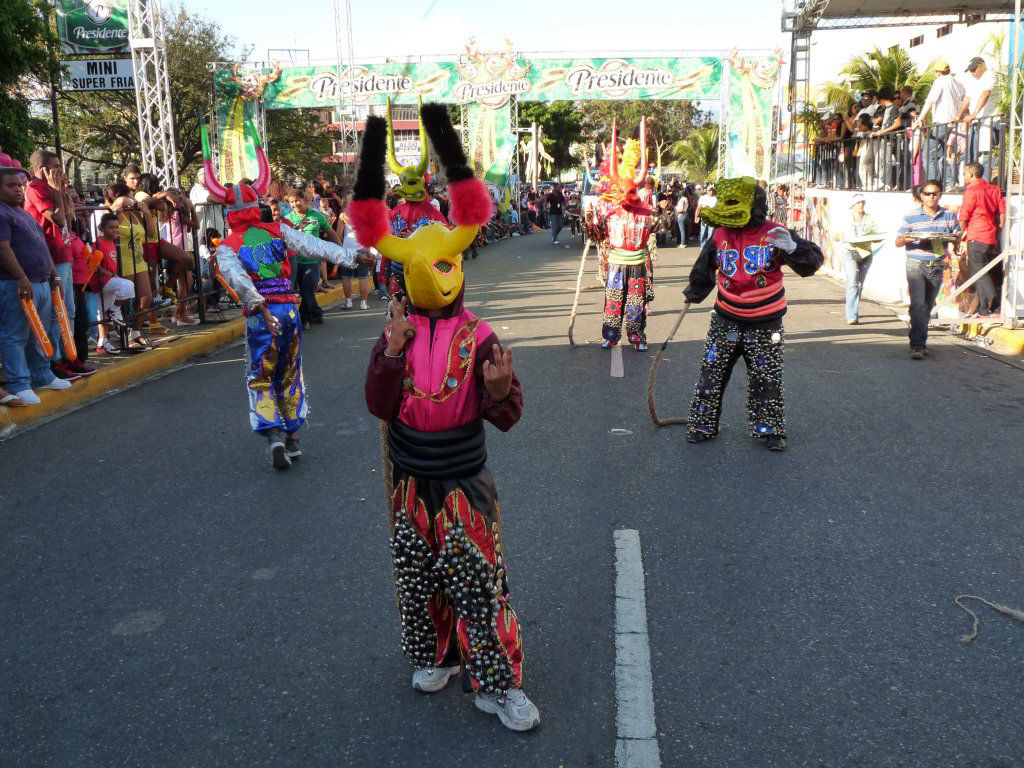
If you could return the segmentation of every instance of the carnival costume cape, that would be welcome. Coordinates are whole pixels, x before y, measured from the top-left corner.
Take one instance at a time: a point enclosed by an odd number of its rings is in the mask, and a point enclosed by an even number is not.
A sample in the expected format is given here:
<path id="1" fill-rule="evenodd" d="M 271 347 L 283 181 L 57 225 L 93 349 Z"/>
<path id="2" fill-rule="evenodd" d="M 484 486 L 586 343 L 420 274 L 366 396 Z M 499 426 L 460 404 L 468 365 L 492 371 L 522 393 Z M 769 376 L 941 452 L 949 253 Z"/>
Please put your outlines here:
<path id="1" fill-rule="evenodd" d="M 653 273 L 648 244 L 651 232 L 652 209 L 641 201 L 638 190 L 647 176 L 646 118 L 642 118 L 639 129 L 639 143 L 632 139 L 627 142 L 619 159 L 617 126 L 614 119 L 608 158 L 608 182 L 600 196 L 601 211 L 605 214 L 603 232 L 606 244 L 607 273 L 605 277 L 605 300 L 602 335 L 607 346 L 619 343 L 625 325 L 629 342 L 635 345 L 646 345 L 647 306 L 653 299 Z"/>
<path id="2" fill-rule="evenodd" d="M 704 350 L 702 365 L 690 407 L 688 435 L 694 442 L 717 434 L 723 394 L 736 361 L 742 356 L 747 367 L 749 383 L 747 404 L 750 433 L 753 437 L 786 436 L 782 375 L 786 303 L 782 269 L 784 263 L 803 278 L 814 274 L 825 260 L 819 247 L 767 218 L 767 196 L 752 177 L 722 180 L 716 186 L 718 205 L 702 210 L 702 218 L 715 228 L 691 271 L 684 295 L 691 303 L 701 303 L 717 285 L 718 291 Z"/>
<path id="3" fill-rule="evenodd" d="M 225 204 L 228 233 L 215 250 L 216 263 L 220 273 L 242 303 L 246 317 L 246 338 L 249 357 L 246 379 L 252 429 L 260 435 L 277 430 L 292 434 L 300 430 L 308 413 L 301 366 L 301 325 L 296 308 L 299 299 L 292 286 L 287 250 L 293 250 L 312 259 L 324 260 L 347 267 L 354 267 L 356 251 L 338 246 L 276 222 L 263 222 L 260 218 L 259 201 L 270 181 L 269 165 L 258 136 L 250 123 L 246 128 L 255 145 L 259 174 L 252 186 L 240 183 L 225 188 L 215 176 L 205 124 L 201 131 L 206 184 L 212 200 Z M 259 310 L 263 304 L 280 324 L 280 333 L 272 333 Z"/>
<path id="4" fill-rule="evenodd" d="M 484 383 L 483 368 L 498 340 L 490 326 L 463 307 L 464 284 L 461 253 L 491 216 L 493 203 L 482 182 L 473 177 L 444 105 L 423 106 L 422 121 L 448 178 L 454 230 L 434 221 L 404 239 L 390 234 L 384 196 L 384 128 L 381 118 L 368 118 L 356 183 L 349 213 L 361 243 L 402 264 L 415 336 L 397 358 L 387 355 L 390 325 L 373 348 L 364 391 L 369 411 L 388 425 L 386 446 L 392 467 L 390 509 L 391 543 L 404 653 L 417 668 L 464 664 L 473 688 L 479 692 L 501 693 L 521 685 L 523 660 L 519 623 L 509 603 L 499 506 L 493 477 L 488 469 L 483 421 L 488 421 L 505 432 L 519 420 L 522 410 L 521 388 L 514 376 L 507 398 L 495 403 Z"/>
<path id="5" fill-rule="evenodd" d="M 447 220 L 436 207 L 427 200 L 427 189 L 429 151 L 426 132 L 421 118 L 419 122 L 420 160 L 416 165 L 402 166 L 397 159 L 395 151 L 391 100 L 387 99 L 386 109 L 387 139 L 387 161 L 389 169 L 399 177 L 400 184 L 393 192 L 402 200 L 390 211 L 389 218 L 392 234 L 398 237 L 407 237 L 421 227 L 434 221 L 448 225 Z M 393 296 L 403 291 L 403 264 L 384 257 L 381 266 L 381 273 L 389 294 Z"/>

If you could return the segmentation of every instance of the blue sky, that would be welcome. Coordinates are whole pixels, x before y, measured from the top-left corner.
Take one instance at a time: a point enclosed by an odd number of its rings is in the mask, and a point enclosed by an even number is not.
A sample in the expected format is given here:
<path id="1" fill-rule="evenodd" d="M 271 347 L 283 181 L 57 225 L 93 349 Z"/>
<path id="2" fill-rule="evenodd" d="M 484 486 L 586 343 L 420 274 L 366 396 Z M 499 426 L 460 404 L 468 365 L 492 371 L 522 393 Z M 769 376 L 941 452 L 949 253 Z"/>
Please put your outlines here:
<path id="1" fill-rule="evenodd" d="M 686 50 L 742 48 L 773 49 L 778 46 L 788 49 L 788 37 L 780 33 L 780 0 L 708 0 L 662 3 L 664 11 L 636 21 L 629 10 L 639 7 L 654 8 L 657 4 L 601 0 L 516 0 L 504 3 L 471 0 L 352 0 L 355 58 L 456 53 L 473 36 L 481 49 L 503 48 L 503 36 L 507 34 L 517 49 L 524 51 L 569 51 L 592 52 L 632 50 Z M 253 51 L 252 58 L 266 58 L 268 48 L 310 48 L 312 58 L 333 58 L 335 54 L 333 0 L 309 0 L 293 3 L 264 0 L 178 0 L 188 11 L 212 18 Z M 646 27 L 642 38 L 633 27 Z"/>

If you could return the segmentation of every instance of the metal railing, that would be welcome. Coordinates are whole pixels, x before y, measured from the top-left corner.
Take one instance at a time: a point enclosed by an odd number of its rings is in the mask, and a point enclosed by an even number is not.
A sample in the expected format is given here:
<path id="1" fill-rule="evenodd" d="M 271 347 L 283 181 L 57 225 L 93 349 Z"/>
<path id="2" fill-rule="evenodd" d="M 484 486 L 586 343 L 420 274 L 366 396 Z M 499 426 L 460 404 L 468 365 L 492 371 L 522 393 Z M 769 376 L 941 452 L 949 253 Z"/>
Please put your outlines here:
<path id="1" fill-rule="evenodd" d="M 963 166 L 970 162 L 979 162 L 984 166 L 986 179 L 1002 187 L 1007 177 L 1009 132 L 1007 120 L 998 117 L 977 120 L 967 125 L 960 123 L 936 124 L 920 129 L 904 128 L 878 136 L 865 135 L 843 139 L 819 137 L 813 145 L 809 184 L 819 187 L 863 191 L 907 191 L 931 178 L 941 180 L 947 190 L 963 188 Z"/>
<path id="2" fill-rule="evenodd" d="M 179 247 L 192 257 L 188 273 L 192 279 L 192 287 L 184 297 L 177 300 L 189 303 L 196 302 L 198 318 L 201 324 L 209 322 L 208 313 L 212 304 L 220 303 L 225 292 L 215 279 L 211 262 L 201 257 L 201 244 L 205 239 L 207 229 L 216 229 L 222 238 L 226 233 L 223 208 L 219 203 L 195 204 L 199 227 L 195 228 L 180 226 L 163 226 L 166 222 L 160 221 L 160 239 Z M 134 275 L 125 275 L 121 257 L 122 252 L 141 259 L 146 239 L 143 225 L 128 218 L 128 242 L 118 249 L 114 260 L 117 276 L 134 282 Z M 75 214 L 81 225 L 79 234 L 86 243 L 93 247 L 98 237 L 99 222 L 103 214 L 110 212 L 107 206 L 86 205 L 76 207 Z M 155 317 L 156 312 L 167 309 L 166 305 L 153 304 L 140 310 L 137 298 L 126 304 L 125 326 L 118 329 L 123 350 L 128 348 L 128 333 L 138 313 Z M 149 268 L 154 303 L 168 290 L 177 295 L 176 286 L 172 285 L 168 274 L 158 261 Z M 88 325 L 90 330 L 107 324 L 106 311 L 109 307 L 102 306 L 103 294 L 101 290 L 98 295 L 98 317 L 90 318 Z"/>

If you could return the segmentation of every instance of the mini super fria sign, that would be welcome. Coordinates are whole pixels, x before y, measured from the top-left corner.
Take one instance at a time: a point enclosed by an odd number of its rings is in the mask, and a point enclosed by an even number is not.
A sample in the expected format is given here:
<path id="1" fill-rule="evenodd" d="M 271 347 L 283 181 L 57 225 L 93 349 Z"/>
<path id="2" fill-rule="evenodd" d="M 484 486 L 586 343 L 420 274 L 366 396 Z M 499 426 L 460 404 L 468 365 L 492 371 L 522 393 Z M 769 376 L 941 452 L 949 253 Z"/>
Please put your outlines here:
<path id="1" fill-rule="evenodd" d="M 131 58 L 120 58 L 116 59 L 87 59 L 65 60 L 64 64 L 69 71 L 62 84 L 63 91 L 72 91 L 134 90 L 135 86 L 133 62 Z"/>

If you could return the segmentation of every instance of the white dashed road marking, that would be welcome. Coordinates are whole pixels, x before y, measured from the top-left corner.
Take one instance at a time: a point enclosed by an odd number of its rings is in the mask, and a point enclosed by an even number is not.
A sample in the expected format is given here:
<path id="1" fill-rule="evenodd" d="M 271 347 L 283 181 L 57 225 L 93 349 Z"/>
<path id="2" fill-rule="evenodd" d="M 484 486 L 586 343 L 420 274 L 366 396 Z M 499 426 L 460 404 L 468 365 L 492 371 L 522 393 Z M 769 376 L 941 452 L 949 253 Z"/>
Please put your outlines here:
<path id="1" fill-rule="evenodd" d="M 614 532 L 616 575 L 615 608 L 616 656 L 616 706 L 617 736 L 615 755 L 615 768 L 661 768 L 655 720 L 651 663 L 647 619 L 644 576 L 639 535 L 637 530 L 623 529 Z"/>

